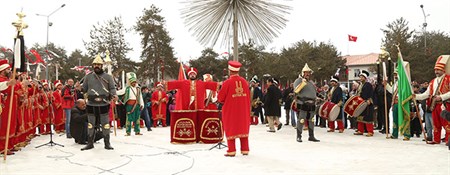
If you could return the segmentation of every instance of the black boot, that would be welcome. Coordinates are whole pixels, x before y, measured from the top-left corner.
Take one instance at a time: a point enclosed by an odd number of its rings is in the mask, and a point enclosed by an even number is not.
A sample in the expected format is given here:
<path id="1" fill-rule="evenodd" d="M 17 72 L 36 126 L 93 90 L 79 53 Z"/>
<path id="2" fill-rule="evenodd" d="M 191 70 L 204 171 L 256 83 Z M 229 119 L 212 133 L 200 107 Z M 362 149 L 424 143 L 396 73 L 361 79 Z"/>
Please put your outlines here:
<path id="1" fill-rule="evenodd" d="M 88 142 L 86 146 L 82 148 L 81 147 L 81 151 L 88 150 L 94 148 L 93 141 L 94 140 L 92 136 L 88 137 Z"/>
<path id="2" fill-rule="evenodd" d="M 316 139 L 314 136 L 314 126 L 312 124 L 314 123 L 310 122 L 308 124 L 308 130 L 309 136 L 308 141 L 316 142 L 320 142 L 320 140 Z"/>
<path id="3" fill-rule="evenodd" d="M 314 137 L 310 137 L 309 136 L 308 141 L 316 142 L 320 142 L 320 140 L 319 140 Z"/>
<path id="4" fill-rule="evenodd" d="M 104 148 L 108 150 L 112 150 L 115 148 L 111 147 L 110 142 L 110 135 L 108 134 L 104 136 L 104 140 L 105 146 Z"/>
<path id="5" fill-rule="evenodd" d="M 297 134 L 296 141 L 298 142 L 302 142 L 302 138 L 301 140 L 303 127 L 304 125 L 303 124 L 299 124 L 297 129 L 295 130 L 297 130 Z"/>

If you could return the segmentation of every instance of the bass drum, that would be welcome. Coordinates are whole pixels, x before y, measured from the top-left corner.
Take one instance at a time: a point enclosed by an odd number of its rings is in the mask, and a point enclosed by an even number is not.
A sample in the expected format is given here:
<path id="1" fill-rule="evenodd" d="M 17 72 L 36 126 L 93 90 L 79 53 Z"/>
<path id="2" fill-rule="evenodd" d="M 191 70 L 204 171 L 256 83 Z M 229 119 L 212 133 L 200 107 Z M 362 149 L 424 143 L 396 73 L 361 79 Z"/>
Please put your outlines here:
<path id="1" fill-rule="evenodd" d="M 319 110 L 319 114 L 321 117 L 330 121 L 335 121 L 338 116 L 340 111 L 340 107 L 337 105 L 329 101 L 326 102 L 320 106 Z"/>
<path id="2" fill-rule="evenodd" d="M 364 99 L 359 96 L 351 96 L 347 101 L 344 106 L 344 112 L 345 112 L 351 117 L 357 117 L 361 115 L 362 113 L 366 108 L 368 106 Z"/>

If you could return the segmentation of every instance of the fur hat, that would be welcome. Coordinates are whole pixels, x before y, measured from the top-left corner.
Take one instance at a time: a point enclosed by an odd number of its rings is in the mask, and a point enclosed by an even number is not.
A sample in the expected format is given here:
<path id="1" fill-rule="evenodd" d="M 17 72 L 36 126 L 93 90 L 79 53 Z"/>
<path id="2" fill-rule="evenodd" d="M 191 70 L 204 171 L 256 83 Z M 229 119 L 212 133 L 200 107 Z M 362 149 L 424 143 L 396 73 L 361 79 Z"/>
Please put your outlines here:
<path id="1" fill-rule="evenodd" d="M 334 81 L 334 82 L 338 83 L 339 81 L 339 77 L 335 76 L 331 76 L 330 82 Z"/>
<path id="2" fill-rule="evenodd" d="M 360 74 L 358 75 L 361 76 L 362 76 L 366 78 L 367 80 L 369 76 L 369 72 L 365 70 L 362 70 Z"/>

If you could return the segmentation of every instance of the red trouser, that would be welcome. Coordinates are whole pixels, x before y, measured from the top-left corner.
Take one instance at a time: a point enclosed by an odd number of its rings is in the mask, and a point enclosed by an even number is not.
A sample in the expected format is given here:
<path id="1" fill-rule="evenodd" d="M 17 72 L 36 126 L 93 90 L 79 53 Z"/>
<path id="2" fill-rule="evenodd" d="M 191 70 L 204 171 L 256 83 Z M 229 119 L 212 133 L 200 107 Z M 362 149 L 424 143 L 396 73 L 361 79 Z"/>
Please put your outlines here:
<path id="1" fill-rule="evenodd" d="M 249 150 L 249 148 L 248 137 L 244 137 L 246 138 L 240 138 L 241 148 L 241 152 L 245 152 L 244 151 L 248 152 Z M 229 139 L 228 141 L 227 139 L 228 148 L 227 152 L 229 153 L 233 153 L 236 152 L 235 139 Z"/>
<path id="2" fill-rule="evenodd" d="M 251 125 L 258 125 L 258 117 L 256 116 L 252 116 L 250 117 L 251 121 L 250 119 Z"/>
<path id="3" fill-rule="evenodd" d="M 368 123 L 358 122 L 358 131 L 362 133 L 364 133 L 364 125 L 366 126 L 368 133 L 373 133 L 371 134 L 375 133 L 373 131 L 373 125 L 372 123 Z"/>
<path id="4" fill-rule="evenodd" d="M 436 105 L 432 113 L 433 129 L 433 134 L 434 142 L 439 143 L 441 142 L 441 135 L 442 127 L 447 130 L 446 131 L 445 142 L 447 142 L 450 134 L 450 129 L 449 122 L 444 119 L 445 118 L 440 117 L 440 113 L 442 112 L 441 105 L 443 104 L 436 104 Z M 450 105 L 446 104 L 447 110 Z"/>
<path id="5" fill-rule="evenodd" d="M 335 130 L 335 122 L 337 122 L 338 128 L 340 130 L 344 130 L 344 126 L 342 121 L 328 121 L 328 125 L 331 130 Z"/>

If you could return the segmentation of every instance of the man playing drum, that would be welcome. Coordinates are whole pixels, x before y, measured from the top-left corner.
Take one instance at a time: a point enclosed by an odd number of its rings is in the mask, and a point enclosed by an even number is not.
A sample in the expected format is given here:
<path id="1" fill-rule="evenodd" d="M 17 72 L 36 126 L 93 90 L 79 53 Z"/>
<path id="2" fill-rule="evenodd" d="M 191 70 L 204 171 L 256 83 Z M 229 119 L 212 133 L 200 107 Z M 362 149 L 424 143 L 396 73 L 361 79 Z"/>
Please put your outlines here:
<path id="1" fill-rule="evenodd" d="M 340 108 L 339 113 L 336 119 L 339 131 L 339 133 L 343 133 L 344 129 L 344 125 L 343 125 L 341 109 L 343 104 L 343 99 L 342 90 L 338 83 L 339 79 L 340 78 L 336 76 L 332 76 L 330 80 L 330 83 L 332 87 L 328 94 L 328 100 L 335 104 Z M 327 131 L 329 132 L 334 132 L 335 128 L 335 121 L 329 118 L 328 123 L 330 130 Z"/>
<path id="2" fill-rule="evenodd" d="M 297 117 L 298 115 L 297 128 L 297 136 L 296 138 L 297 142 L 302 142 L 301 138 L 304 124 L 308 122 L 309 141 L 317 142 L 321 141 L 314 137 L 314 127 L 315 105 L 315 101 L 317 97 L 316 94 L 316 87 L 310 79 L 311 77 L 312 71 L 306 63 L 302 71 L 301 76 L 295 80 L 294 85 L 294 91 L 296 96 L 296 100 L 298 112 Z"/>
<path id="3" fill-rule="evenodd" d="M 358 131 L 353 135 L 363 135 L 364 131 L 364 126 L 365 126 L 368 132 L 367 137 L 372 137 L 374 133 L 373 130 L 373 124 L 374 120 L 373 111 L 373 102 L 372 98 L 373 94 L 373 86 L 367 80 L 369 76 L 369 72 L 365 70 L 363 70 L 359 75 L 359 76 L 361 83 L 358 90 L 358 96 L 359 96 L 366 101 L 364 102 L 367 103 L 367 106 L 363 112 L 358 116 L 357 117 L 358 127 Z"/>

